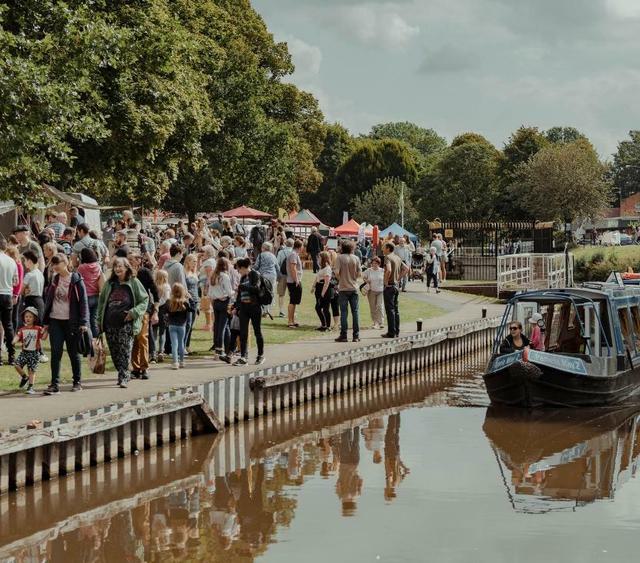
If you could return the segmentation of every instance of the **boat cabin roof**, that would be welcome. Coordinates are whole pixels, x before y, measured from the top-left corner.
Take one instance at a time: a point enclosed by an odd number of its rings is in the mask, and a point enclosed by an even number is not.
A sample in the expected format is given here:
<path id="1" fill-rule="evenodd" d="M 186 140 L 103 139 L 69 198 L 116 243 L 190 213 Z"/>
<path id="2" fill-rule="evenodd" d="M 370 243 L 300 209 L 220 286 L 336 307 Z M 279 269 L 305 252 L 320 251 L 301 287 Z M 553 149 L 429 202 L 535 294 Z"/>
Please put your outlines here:
<path id="1" fill-rule="evenodd" d="M 513 303 L 521 301 L 544 303 L 556 302 L 565 300 L 580 303 L 592 301 L 599 301 L 614 300 L 619 298 L 632 297 L 640 297 L 640 286 L 636 286 L 626 285 L 622 287 L 615 283 L 595 282 L 584 283 L 581 287 L 543 290 L 527 291 L 516 294 L 511 301 Z"/>

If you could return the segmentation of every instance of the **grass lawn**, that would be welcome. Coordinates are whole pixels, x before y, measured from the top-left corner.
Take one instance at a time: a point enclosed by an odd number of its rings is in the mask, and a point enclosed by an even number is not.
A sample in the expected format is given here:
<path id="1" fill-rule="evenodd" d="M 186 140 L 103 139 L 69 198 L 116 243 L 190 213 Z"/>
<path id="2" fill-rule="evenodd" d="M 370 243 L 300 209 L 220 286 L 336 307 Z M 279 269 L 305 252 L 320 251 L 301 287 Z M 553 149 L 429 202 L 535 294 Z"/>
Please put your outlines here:
<path id="1" fill-rule="evenodd" d="M 587 262 L 591 260 L 595 254 L 603 254 L 606 260 L 607 259 L 614 256 L 621 260 L 636 260 L 640 261 L 640 245 L 629 245 L 625 246 L 588 246 L 577 248 L 570 251 L 577 259 L 585 259 Z"/>
<path id="2" fill-rule="evenodd" d="M 266 346 L 291 342 L 308 339 L 318 336 L 316 329 L 319 323 L 315 310 L 315 299 L 307 291 L 303 297 L 303 302 L 298 308 L 297 318 L 301 326 L 297 329 L 288 329 L 285 319 L 274 317 L 273 321 L 267 318 L 263 320 L 263 331 Z M 400 310 L 402 322 L 413 321 L 419 318 L 426 319 L 441 315 L 445 312 L 439 308 L 411 298 L 408 294 L 400 294 Z M 192 333 L 191 350 L 192 355 L 206 355 L 212 343 L 211 333 L 202 329 L 204 325 L 204 315 L 199 315 L 197 322 L 197 329 Z M 0 391 L 16 391 L 19 378 L 14 367 L 5 365 L 0 368 Z M 50 370 L 49 363 L 40 364 L 36 378 L 36 389 L 41 390 L 48 385 L 50 378 Z M 360 302 L 360 325 L 364 328 L 370 327 L 372 323 L 367 300 L 361 297 Z M 71 382 L 71 372 L 69 362 L 65 352 L 62 365 L 61 376 L 63 382 Z M 110 380 L 114 379 L 113 364 L 107 355 L 107 372 L 104 377 Z M 83 358 L 83 374 L 89 374 L 87 361 Z M 48 339 L 45 343 L 45 352 L 49 355 Z M 6 362 L 6 350 L 2 357 Z M 274 309 L 277 314 L 277 305 Z"/>

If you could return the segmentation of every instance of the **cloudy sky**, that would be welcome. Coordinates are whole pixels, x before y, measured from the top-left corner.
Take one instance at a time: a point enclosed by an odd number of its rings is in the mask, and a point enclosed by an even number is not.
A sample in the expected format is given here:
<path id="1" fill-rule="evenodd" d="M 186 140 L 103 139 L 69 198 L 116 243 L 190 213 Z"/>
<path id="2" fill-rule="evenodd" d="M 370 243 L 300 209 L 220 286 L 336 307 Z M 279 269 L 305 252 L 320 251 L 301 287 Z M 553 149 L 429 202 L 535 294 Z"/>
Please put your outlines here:
<path id="1" fill-rule="evenodd" d="M 548 128 L 555 125 L 572 125 L 590 136 L 603 158 L 608 158 L 630 129 L 640 128 L 640 0 L 397 0 L 393 3 L 380 0 L 252 0 L 256 9 L 262 14 L 277 40 L 287 40 L 297 68 L 293 81 L 316 95 L 328 120 L 341 122 L 354 133 L 366 133 L 373 124 L 386 121 L 410 121 L 435 129 L 450 140 L 457 133 L 472 130 L 482 133 L 500 148 L 511 133 L 522 124 Z"/>

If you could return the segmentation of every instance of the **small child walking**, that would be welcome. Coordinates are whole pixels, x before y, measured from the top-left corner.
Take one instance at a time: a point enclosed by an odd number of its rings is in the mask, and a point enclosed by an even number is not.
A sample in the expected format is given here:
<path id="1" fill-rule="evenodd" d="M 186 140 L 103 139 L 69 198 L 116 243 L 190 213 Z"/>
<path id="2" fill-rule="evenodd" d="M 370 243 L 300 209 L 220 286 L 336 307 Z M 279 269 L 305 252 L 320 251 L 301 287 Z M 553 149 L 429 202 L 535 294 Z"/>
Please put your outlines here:
<path id="1" fill-rule="evenodd" d="M 184 367 L 186 325 L 190 316 L 195 310 L 189 299 L 189 295 L 185 286 L 179 283 L 174 283 L 171 289 L 171 295 L 167 303 L 168 305 L 168 325 L 173 362 L 172 369 L 178 369 Z"/>
<path id="2" fill-rule="evenodd" d="M 18 330 L 14 340 L 14 345 L 18 343 L 22 343 L 22 349 L 15 363 L 15 368 L 21 379 L 18 387 L 22 389 L 28 384 L 26 391 L 27 394 L 35 394 L 34 385 L 36 372 L 41 356 L 41 341 L 43 338 L 43 328 L 37 324 L 39 316 L 38 311 L 35 307 L 29 306 L 24 309 L 23 314 L 23 324 Z"/>

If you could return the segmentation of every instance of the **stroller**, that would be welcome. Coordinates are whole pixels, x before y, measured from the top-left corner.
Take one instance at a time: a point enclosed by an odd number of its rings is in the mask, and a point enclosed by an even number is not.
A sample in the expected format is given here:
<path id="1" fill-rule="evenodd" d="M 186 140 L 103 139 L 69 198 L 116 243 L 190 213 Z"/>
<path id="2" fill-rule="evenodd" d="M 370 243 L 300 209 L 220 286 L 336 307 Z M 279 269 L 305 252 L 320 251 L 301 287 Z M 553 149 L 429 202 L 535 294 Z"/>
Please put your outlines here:
<path id="1" fill-rule="evenodd" d="M 425 256 L 420 252 L 413 252 L 411 259 L 411 263 L 410 280 L 417 280 L 424 281 L 424 272 Z"/>

